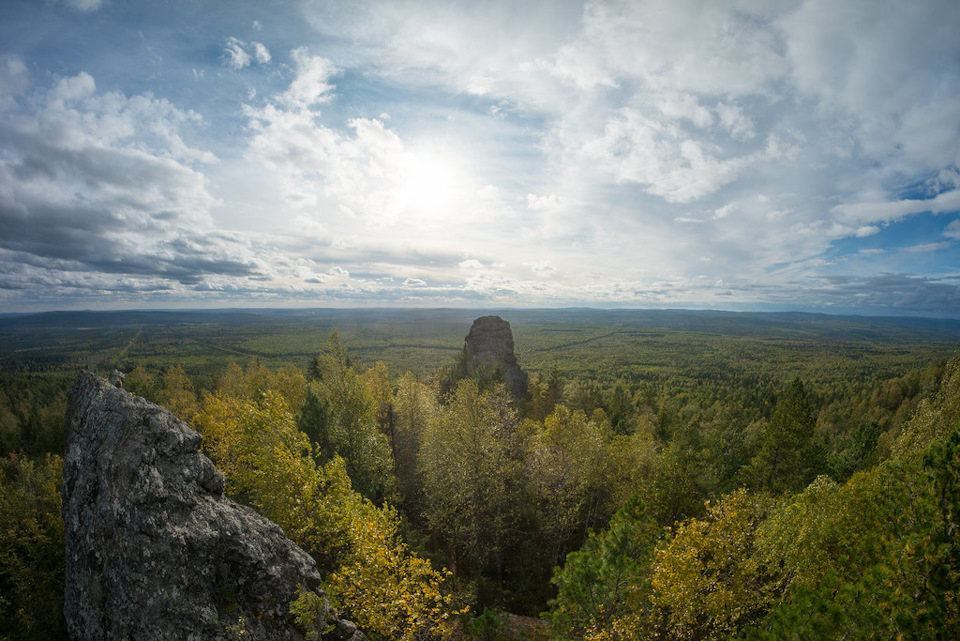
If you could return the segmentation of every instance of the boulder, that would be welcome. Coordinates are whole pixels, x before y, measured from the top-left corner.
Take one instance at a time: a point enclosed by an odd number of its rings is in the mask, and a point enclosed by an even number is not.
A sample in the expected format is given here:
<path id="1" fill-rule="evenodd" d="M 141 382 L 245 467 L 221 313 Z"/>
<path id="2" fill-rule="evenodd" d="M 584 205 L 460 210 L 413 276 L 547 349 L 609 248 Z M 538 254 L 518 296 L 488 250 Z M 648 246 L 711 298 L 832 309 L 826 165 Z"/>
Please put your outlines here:
<path id="1" fill-rule="evenodd" d="M 129 393 L 88 372 L 82 372 L 71 387 L 67 415 L 70 430 L 63 482 L 63 512 L 66 534 L 66 585 L 64 609 L 70 637 L 76 640 L 146 639 L 211 640 L 243 638 L 271 640 L 303 640 L 288 609 L 301 590 L 317 592 L 323 599 L 320 576 L 311 557 L 285 537 L 280 528 L 251 509 L 223 496 L 224 477 L 200 450 L 201 436 L 166 410 Z M 329 629 L 341 633 L 354 628 L 331 617 Z"/>

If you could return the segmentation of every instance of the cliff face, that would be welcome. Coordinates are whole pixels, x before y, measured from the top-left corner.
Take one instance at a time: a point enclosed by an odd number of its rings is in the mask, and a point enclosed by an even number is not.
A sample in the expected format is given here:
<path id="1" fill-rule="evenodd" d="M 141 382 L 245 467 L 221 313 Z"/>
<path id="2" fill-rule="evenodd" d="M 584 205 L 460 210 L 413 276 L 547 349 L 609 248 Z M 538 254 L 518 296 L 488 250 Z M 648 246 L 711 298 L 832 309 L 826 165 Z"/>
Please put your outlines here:
<path id="1" fill-rule="evenodd" d="M 201 436 L 167 411 L 113 386 L 86 371 L 78 376 L 70 391 L 67 416 L 70 432 L 64 472 L 63 511 L 66 530 L 66 572 L 65 613 L 71 639 L 301 639 L 288 608 L 301 589 L 320 593 L 321 578 L 311 557 L 284 536 L 280 528 L 254 511 L 223 496 L 224 477 L 200 450 Z M 349 638 L 354 630 L 349 623 L 332 620 L 337 637 Z"/>
<path id="2" fill-rule="evenodd" d="M 514 352 L 514 344 L 510 324 L 498 316 L 485 316 L 475 319 L 465 340 L 466 347 L 470 355 L 470 374 L 475 373 L 477 368 L 482 365 L 492 371 L 503 371 L 504 381 L 515 398 L 522 398 L 527 392 L 528 375 L 520 368 Z"/>

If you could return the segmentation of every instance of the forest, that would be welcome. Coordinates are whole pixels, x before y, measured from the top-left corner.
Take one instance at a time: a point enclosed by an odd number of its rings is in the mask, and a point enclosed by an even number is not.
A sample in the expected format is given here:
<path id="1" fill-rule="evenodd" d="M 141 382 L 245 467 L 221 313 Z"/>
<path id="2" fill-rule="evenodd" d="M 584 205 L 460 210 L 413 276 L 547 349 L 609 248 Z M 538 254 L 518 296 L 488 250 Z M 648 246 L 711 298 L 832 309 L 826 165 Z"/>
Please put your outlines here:
<path id="1" fill-rule="evenodd" d="M 799 314 L 569 310 L 232 310 L 216 312 L 89 312 L 0 317 L 0 639 L 63 639 L 63 526 L 60 502 L 66 392 L 79 367 L 107 377 L 115 368 L 125 373 L 124 389 L 166 407 L 202 435 L 205 451 L 227 477 L 227 493 L 271 519 L 319 563 L 332 604 L 374 639 L 830 639 L 952 639 L 960 637 L 960 322 L 915 319 L 875 319 Z M 496 312 L 511 323 L 518 361 L 531 378 L 526 396 L 512 397 L 496 368 L 466 374 L 463 341 L 474 317 Z"/>

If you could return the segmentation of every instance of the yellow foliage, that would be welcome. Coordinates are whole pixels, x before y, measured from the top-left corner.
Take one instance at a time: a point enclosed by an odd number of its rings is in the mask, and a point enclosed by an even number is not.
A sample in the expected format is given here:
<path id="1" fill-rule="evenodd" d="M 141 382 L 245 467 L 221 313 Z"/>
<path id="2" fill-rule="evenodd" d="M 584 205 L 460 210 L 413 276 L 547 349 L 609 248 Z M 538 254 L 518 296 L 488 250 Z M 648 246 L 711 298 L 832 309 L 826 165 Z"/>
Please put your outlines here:
<path id="1" fill-rule="evenodd" d="M 761 496 L 753 496 L 742 489 L 724 497 L 715 505 L 707 504 L 708 513 L 704 519 L 691 519 L 678 526 L 672 539 L 658 550 L 653 569 L 654 605 L 673 639 L 718 639 L 734 633 L 746 622 L 767 607 L 770 597 L 764 590 L 763 568 L 755 559 L 753 554 L 757 525 L 771 508 L 770 500 Z"/>
<path id="2" fill-rule="evenodd" d="M 181 366 L 177 365 L 168 369 L 163 377 L 164 388 L 160 391 L 161 403 L 175 415 L 185 421 L 189 422 L 197 411 L 197 404 L 196 397 L 193 391 L 193 385 Z"/>
<path id="3" fill-rule="evenodd" d="M 380 509 L 352 489 L 343 458 L 335 457 L 324 468 L 314 465 L 308 438 L 298 430 L 283 395 L 268 389 L 255 401 L 248 398 L 234 398 L 221 393 L 206 396 L 193 424 L 204 436 L 204 447 L 227 477 L 227 494 L 250 504 L 283 528 L 286 534 L 315 557 L 321 567 L 332 571 L 328 579 L 328 594 L 359 627 L 385 637 L 411 639 L 417 633 L 441 634 L 449 614 L 451 597 L 440 590 L 447 573 L 434 570 L 428 561 L 410 552 L 397 535 L 398 516 L 390 507 Z"/>

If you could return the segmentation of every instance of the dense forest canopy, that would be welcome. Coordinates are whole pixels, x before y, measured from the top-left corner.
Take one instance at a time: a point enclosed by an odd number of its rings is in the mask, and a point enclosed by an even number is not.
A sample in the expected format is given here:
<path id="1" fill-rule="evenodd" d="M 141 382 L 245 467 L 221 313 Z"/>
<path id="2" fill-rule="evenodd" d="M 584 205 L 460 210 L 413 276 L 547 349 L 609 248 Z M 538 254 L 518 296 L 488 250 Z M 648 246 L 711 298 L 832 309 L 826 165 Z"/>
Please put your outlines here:
<path id="1" fill-rule="evenodd" d="M 0 445 L 3 449 L 0 561 L 0 638 L 62 638 L 62 536 L 59 500 L 65 392 L 78 367 L 125 373 L 124 388 L 165 406 L 203 435 L 205 450 L 227 477 L 227 493 L 261 511 L 318 561 L 335 604 L 375 638 L 464 635 L 489 638 L 510 634 L 517 615 L 541 618 L 538 634 L 570 639 L 869 638 L 954 638 L 960 630 L 958 516 L 960 489 L 960 325 L 947 321 L 675 312 L 503 311 L 511 323 L 518 361 L 531 375 L 526 397 L 512 397 L 495 370 L 466 375 L 457 360 L 475 311 L 344 311 L 65 314 L 0 318 Z"/>

